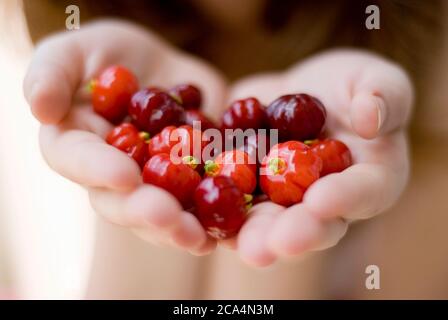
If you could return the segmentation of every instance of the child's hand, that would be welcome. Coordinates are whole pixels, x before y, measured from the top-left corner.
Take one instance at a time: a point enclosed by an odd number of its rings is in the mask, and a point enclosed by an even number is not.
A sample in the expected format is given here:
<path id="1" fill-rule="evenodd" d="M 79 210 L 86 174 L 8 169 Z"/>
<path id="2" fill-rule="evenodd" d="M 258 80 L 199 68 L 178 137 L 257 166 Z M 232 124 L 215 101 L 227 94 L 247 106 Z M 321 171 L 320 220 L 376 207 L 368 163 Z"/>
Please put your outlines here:
<path id="1" fill-rule="evenodd" d="M 354 165 L 343 172 L 329 175 L 315 182 L 306 192 L 302 203 L 287 208 L 268 202 L 253 207 L 251 218 L 243 227 L 237 239 L 237 248 L 242 259 L 252 265 L 268 265 L 275 261 L 277 257 L 298 255 L 308 251 L 324 249 L 334 245 L 343 237 L 350 221 L 369 218 L 386 210 L 394 204 L 405 187 L 408 177 L 409 163 L 405 128 L 410 115 L 413 98 L 412 86 L 406 74 L 397 66 L 379 57 L 362 52 L 350 51 L 333 51 L 307 60 L 284 73 L 251 77 L 236 84 L 231 99 L 252 96 L 259 97 L 264 103 L 268 103 L 282 94 L 305 92 L 315 96 L 321 100 L 328 110 L 327 127 L 330 136 L 341 140 L 349 146 L 354 158 Z"/>
<path id="2" fill-rule="evenodd" d="M 112 127 L 109 123 L 93 112 L 85 88 L 87 83 L 106 67 L 117 63 L 131 69 L 137 76 L 142 85 L 170 86 L 184 82 L 191 82 L 207 86 L 202 88 L 207 113 L 215 117 L 225 97 L 225 83 L 217 73 L 205 64 L 175 50 L 150 33 L 124 22 L 110 21 L 86 25 L 79 31 L 62 33 L 49 38 L 38 46 L 24 82 L 24 92 L 34 114 L 43 125 L 40 134 L 41 149 L 46 160 L 56 172 L 88 188 L 91 202 L 95 210 L 111 222 L 131 228 L 141 237 L 152 242 L 170 244 L 181 247 L 195 254 L 204 254 L 211 251 L 217 243 L 208 238 L 204 230 L 193 215 L 183 211 L 173 196 L 161 189 L 141 183 L 140 171 L 136 163 L 125 154 L 104 142 L 104 137 Z"/>

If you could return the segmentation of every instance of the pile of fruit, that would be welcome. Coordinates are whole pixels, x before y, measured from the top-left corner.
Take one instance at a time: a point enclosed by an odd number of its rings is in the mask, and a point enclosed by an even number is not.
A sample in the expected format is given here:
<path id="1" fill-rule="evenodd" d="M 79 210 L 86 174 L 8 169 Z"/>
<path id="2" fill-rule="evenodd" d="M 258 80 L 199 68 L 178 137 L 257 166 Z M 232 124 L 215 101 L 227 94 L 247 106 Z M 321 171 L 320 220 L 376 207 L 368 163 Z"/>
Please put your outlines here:
<path id="1" fill-rule="evenodd" d="M 236 235 L 247 218 L 249 208 L 255 203 L 268 200 L 284 206 L 289 206 L 300 202 L 306 189 L 319 178 L 328 174 L 342 171 L 352 164 L 351 153 L 345 144 L 338 140 L 323 138 L 323 130 L 326 119 L 326 110 L 319 100 L 307 94 L 293 94 L 281 96 L 266 107 L 253 97 L 236 101 L 224 112 L 219 125 L 214 123 L 200 111 L 202 97 L 199 89 L 189 84 L 182 84 L 168 90 L 156 87 L 140 89 L 136 77 L 124 67 L 112 66 L 103 71 L 89 86 L 92 96 L 92 104 L 95 112 L 117 126 L 107 135 L 106 142 L 126 153 L 138 163 L 142 170 L 143 181 L 167 190 L 179 201 L 183 208 L 195 215 L 209 234 L 216 239 L 230 238 Z M 252 134 L 244 136 L 240 143 L 234 143 L 235 136 L 230 134 L 234 129 L 251 130 Z M 231 146 L 231 148 L 216 148 L 216 137 L 207 133 L 212 131 L 220 133 L 220 146 Z M 269 146 L 274 132 L 279 143 Z M 261 149 L 265 152 L 264 157 L 259 157 Z"/>

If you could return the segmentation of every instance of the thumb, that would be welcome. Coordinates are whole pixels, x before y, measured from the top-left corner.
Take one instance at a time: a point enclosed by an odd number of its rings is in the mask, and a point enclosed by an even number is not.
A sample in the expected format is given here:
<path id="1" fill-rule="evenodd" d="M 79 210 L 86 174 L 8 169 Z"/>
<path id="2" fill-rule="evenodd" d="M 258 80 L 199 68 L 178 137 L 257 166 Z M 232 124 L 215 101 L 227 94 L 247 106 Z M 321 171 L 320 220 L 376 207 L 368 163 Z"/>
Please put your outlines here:
<path id="1" fill-rule="evenodd" d="M 405 126 L 408 122 L 411 114 L 413 101 L 413 90 L 411 82 L 409 78 L 402 68 L 389 62 L 383 61 L 379 61 L 366 67 L 361 72 L 359 77 L 354 80 L 353 93 L 350 108 L 350 119 L 353 130 L 360 136 L 366 139 L 371 139 L 383 134 L 385 134 Z"/>

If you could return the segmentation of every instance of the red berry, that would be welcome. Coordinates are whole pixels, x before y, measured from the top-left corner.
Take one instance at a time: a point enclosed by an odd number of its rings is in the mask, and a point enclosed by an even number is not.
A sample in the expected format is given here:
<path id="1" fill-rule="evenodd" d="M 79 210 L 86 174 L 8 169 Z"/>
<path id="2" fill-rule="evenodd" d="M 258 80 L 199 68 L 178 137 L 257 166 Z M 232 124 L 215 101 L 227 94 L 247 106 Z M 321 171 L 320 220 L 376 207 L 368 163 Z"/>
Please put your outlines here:
<path id="1" fill-rule="evenodd" d="M 244 130 L 247 129 L 257 129 L 264 128 L 266 121 L 266 117 L 264 108 L 259 101 L 255 98 L 251 97 L 233 102 L 230 106 L 225 112 L 222 117 L 222 129 L 235 129 L 239 128 Z"/>
<path id="2" fill-rule="evenodd" d="M 126 68 L 119 66 L 112 66 L 103 71 L 98 78 L 91 81 L 89 85 L 92 96 L 91 98 L 94 111 L 113 123 L 119 123 L 126 115 L 127 111 L 127 107 L 132 96 L 138 89 L 138 82 L 135 76 Z"/>
<path id="3" fill-rule="evenodd" d="M 199 185 L 196 190 L 194 196 L 195 208 L 195 214 L 202 225 L 211 236 L 217 239 L 225 239 L 230 238 L 236 235 L 246 220 L 247 214 L 247 200 L 243 193 L 236 186 L 230 178 L 223 176 L 205 178 Z"/>
<path id="4" fill-rule="evenodd" d="M 142 168 L 149 157 L 148 158 L 147 142 L 150 136 L 145 132 L 139 132 L 136 127 L 129 123 L 124 123 L 114 128 L 107 136 L 106 141 L 107 143 L 117 148 L 126 153 L 136 161 L 140 166 Z"/>
<path id="5" fill-rule="evenodd" d="M 271 103 L 266 110 L 270 128 L 278 130 L 278 136 L 280 141 L 293 140 L 304 140 L 317 138 L 321 131 L 325 123 L 326 117 L 326 112 L 324 106 L 318 99 L 306 94 L 292 94 L 282 96 Z"/>
<path id="6" fill-rule="evenodd" d="M 198 110 L 186 110 L 185 113 L 185 117 L 184 122 L 186 125 L 193 126 L 194 122 L 195 121 L 199 121 L 201 125 L 201 130 L 204 131 L 208 129 L 215 129 L 217 128 L 215 124 L 207 117 L 201 112 Z"/>
<path id="7" fill-rule="evenodd" d="M 203 136 L 202 132 L 191 127 L 191 126 L 184 125 L 179 127 L 171 126 L 166 127 L 159 133 L 152 138 L 148 143 L 148 152 L 151 157 L 157 154 L 164 153 L 169 154 L 172 158 L 172 160 L 177 159 L 182 159 L 189 162 L 193 166 L 200 164 L 202 159 L 202 152 L 208 142 Z M 174 151 L 173 148 L 177 148 Z"/>
<path id="8" fill-rule="evenodd" d="M 193 206 L 193 201 L 194 191 L 201 181 L 200 175 L 188 165 L 181 163 L 175 164 L 170 161 L 170 155 L 161 153 L 154 156 L 145 164 L 143 171 L 143 182 L 157 186 L 166 190 L 176 197 L 185 210 Z"/>
<path id="9" fill-rule="evenodd" d="M 157 88 L 148 88 L 139 91 L 133 95 L 128 108 L 128 113 L 139 128 L 148 132 L 152 135 L 154 135 L 161 131 L 165 127 L 171 125 L 180 125 L 184 116 L 184 110 L 171 96 Z"/>
<path id="10" fill-rule="evenodd" d="M 289 206 L 302 201 L 303 194 L 310 185 L 319 178 L 319 174 L 322 167 L 322 160 L 312 152 L 310 148 L 301 142 L 293 141 L 289 141 L 274 146 L 263 160 L 261 168 L 263 170 L 260 175 L 260 185 L 263 192 L 268 195 L 272 202 L 285 206 Z"/>
<path id="11" fill-rule="evenodd" d="M 351 153 L 348 147 L 342 142 L 338 140 L 332 139 L 326 139 L 318 142 L 318 140 L 310 142 L 311 149 L 314 153 L 322 159 L 322 164 L 321 177 L 331 173 L 341 172 L 347 168 L 352 165 L 352 158 Z"/>
<path id="12" fill-rule="evenodd" d="M 245 137 L 244 144 L 238 147 L 238 149 L 246 152 L 249 156 L 250 163 L 255 163 L 259 165 L 262 159 L 268 154 L 270 147 L 270 143 L 269 139 L 266 135 L 261 133 L 258 133 Z"/>
<path id="13" fill-rule="evenodd" d="M 196 87 L 190 84 L 182 84 L 176 86 L 169 91 L 170 95 L 174 97 L 185 109 L 199 109 L 201 105 L 202 101 L 202 96 L 200 90 Z"/>
<path id="14" fill-rule="evenodd" d="M 205 173 L 209 176 L 216 176 L 221 175 L 229 177 L 233 180 L 236 185 L 243 193 L 250 194 L 255 190 L 257 182 L 256 175 L 256 164 L 250 164 L 248 154 L 240 150 L 232 150 L 230 151 L 225 151 L 217 156 L 214 161 L 207 161 L 205 165 Z"/>

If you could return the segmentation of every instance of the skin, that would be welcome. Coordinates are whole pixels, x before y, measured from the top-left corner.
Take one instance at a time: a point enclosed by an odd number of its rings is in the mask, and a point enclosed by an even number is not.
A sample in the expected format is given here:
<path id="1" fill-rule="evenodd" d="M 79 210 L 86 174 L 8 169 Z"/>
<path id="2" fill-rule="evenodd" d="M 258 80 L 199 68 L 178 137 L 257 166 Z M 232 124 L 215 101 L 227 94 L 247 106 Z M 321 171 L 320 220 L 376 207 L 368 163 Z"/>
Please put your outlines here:
<path id="1" fill-rule="evenodd" d="M 272 265 L 275 261 L 280 260 L 272 274 L 282 283 L 280 274 L 295 268 L 294 258 L 299 258 L 308 252 L 326 249 L 337 244 L 347 231 L 349 221 L 371 218 L 387 209 L 396 202 L 407 183 L 409 172 L 409 161 L 405 129 L 411 112 L 413 92 L 409 79 L 400 67 L 380 57 L 361 51 L 329 51 L 297 63 L 284 72 L 254 75 L 230 84 L 215 70 L 205 62 L 174 49 L 153 34 L 129 24 L 115 21 L 106 21 L 83 26 L 79 32 L 60 34 L 48 38 L 37 47 L 24 83 L 24 92 L 34 115 L 42 124 L 40 135 L 41 149 L 49 165 L 60 174 L 87 188 L 92 208 L 108 222 L 125 228 L 118 231 L 112 225 L 100 223 L 98 253 L 108 238 L 117 239 L 117 233 L 123 236 L 123 243 L 133 243 L 133 239 L 123 232 L 128 229 L 145 241 L 154 244 L 172 247 L 197 255 L 204 255 L 212 252 L 217 246 L 216 242 L 207 237 L 199 223 L 191 214 L 184 212 L 172 196 L 163 190 L 142 184 L 136 164 L 125 155 L 104 142 L 103 138 L 112 126 L 92 112 L 84 87 L 89 80 L 108 65 L 122 64 L 136 71 L 141 84 L 155 84 L 168 87 L 181 82 L 190 81 L 203 85 L 205 113 L 216 120 L 222 112 L 222 107 L 237 99 L 255 95 L 265 105 L 283 93 L 306 92 L 319 98 L 327 108 L 330 120 L 327 126 L 330 135 L 345 142 L 353 152 L 355 165 L 344 172 L 327 176 L 315 183 L 305 195 L 303 203 L 287 208 L 268 202 L 254 206 L 249 220 L 235 240 L 223 242 L 223 246 L 235 250 L 236 254 L 220 251 L 209 259 L 192 260 L 189 256 L 174 256 L 172 251 L 154 249 L 140 258 L 130 254 L 131 259 L 147 264 L 155 257 L 169 261 L 182 260 L 197 273 L 207 263 L 213 266 L 208 287 L 201 295 L 208 297 L 226 297 L 226 288 L 220 280 L 224 265 L 236 274 L 245 274 L 235 261 L 237 255 L 247 265 L 260 267 Z M 107 279 L 99 274 L 100 263 L 96 260 L 88 297 L 107 296 Z M 181 297 L 195 297 L 187 284 L 180 291 Z M 116 270 L 109 273 L 110 278 L 130 268 L 117 266 Z M 114 32 L 113 40 L 103 36 Z M 272 291 L 277 288 L 271 283 Z"/>

